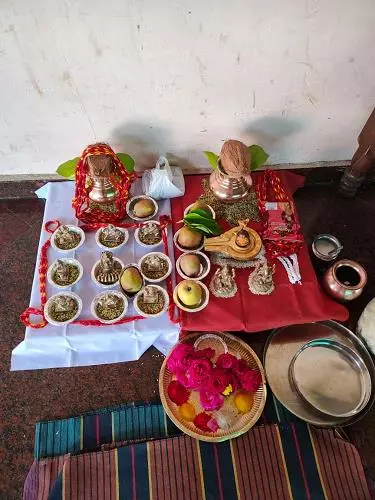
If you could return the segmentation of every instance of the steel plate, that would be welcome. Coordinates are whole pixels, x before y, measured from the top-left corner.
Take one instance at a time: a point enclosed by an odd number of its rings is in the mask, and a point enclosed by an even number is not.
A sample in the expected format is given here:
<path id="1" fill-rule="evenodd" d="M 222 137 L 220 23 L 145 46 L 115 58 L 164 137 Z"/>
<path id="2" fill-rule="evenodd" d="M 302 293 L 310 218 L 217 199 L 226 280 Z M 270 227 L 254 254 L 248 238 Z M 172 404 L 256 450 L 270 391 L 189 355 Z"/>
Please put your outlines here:
<path id="1" fill-rule="evenodd" d="M 296 353 L 291 362 L 289 370 L 290 380 L 294 388 L 305 402 L 323 413 L 336 417 L 347 417 L 352 416 L 360 412 L 368 402 L 371 392 L 371 379 L 367 367 L 358 353 L 354 350 L 339 342 L 329 339 L 317 339 L 306 344 Z"/>
<path id="2" fill-rule="evenodd" d="M 272 391 L 277 399 L 292 413 L 303 420 L 314 425 L 326 427 L 343 426 L 349 425 L 362 418 L 369 410 L 374 402 L 375 396 L 375 368 L 370 355 L 361 340 L 352 332 L 342 325 L 334 321 L 322 322 L 288 326 L 275 330 L 269 338 L 264 351 L 264 367 L 267 380 Z M 316 410 L 302 400 L 291 384 L 289 376 L 289 368 L 292 360 L 297 352 L 307 343 L 320 338 L 330 339 L 341 343 L 354 350 L 361 357 L 367 368 L 371 379 L 371 392 L 369 400 L 365 407 L 355 416 L 347 417 L 338 417 L 327 415 Z"/>

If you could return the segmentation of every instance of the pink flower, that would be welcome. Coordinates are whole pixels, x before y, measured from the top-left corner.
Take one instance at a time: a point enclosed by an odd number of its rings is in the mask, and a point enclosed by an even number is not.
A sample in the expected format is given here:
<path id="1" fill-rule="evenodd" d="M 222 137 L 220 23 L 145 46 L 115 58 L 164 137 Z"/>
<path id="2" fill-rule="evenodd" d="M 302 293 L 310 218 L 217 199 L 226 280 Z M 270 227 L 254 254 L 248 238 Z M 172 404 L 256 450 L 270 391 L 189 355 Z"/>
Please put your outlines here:
<path id="1" fill-rule="evenodd" d="M 234 369 L 235 366 L 237 366 L 238 360 L 236 357 L 229 353 L 225 353 L 227 354 L 222 354 L 217 358 L 216 365 L 219 369 L 220 368 L 227 370 L 230 369 Z"/>
<path id="2" fill-rule="evenodd" d="M 219 428 L 219 427 L 218 423 L 215 418 L 212 417 L 207 423 L 206 426 L 207 424 L 208 429 L 212 431 L 212 432 L 216 432 Z"/>
<path id="3" fill-rule="evenodd" d="M 229 381 L 228 373 L 223 370 L 219 368 L 214 368 L 211 372 L 209 377 L 206 381 L 202 389 L 212 392 L 222 393 L 228 385 Z"/>
<path id="4" fill-rule="evenodd" d="M 179 369 L 185 369 L 189 367 L 194 353 L 194 347 L 190 344 L 181 343 L 176 346 L 171 353 L 168 358 L 167 363 L 167 367 L 170 372 L 175 373 Z"/>
<path id="5" fill-rule="evenodd" d="M 227 375 L 228 379 L 228 385 L 230 384 L 232 387 L 232 392 L 237 392 L 235 391 L 239 388 L 239 384 L 240 385 L 237 377 L 231 372 L 230 371 Z"/>
<path id="6" fill-rule="evenodd" d="M 212 392 L 206 391 L 202 390 L 204 391 L 200 391 L 200 401 L 204 409 L 210 411 L 216 410 L 220 409 L 223 405 L 224 401 L 224 396 L 217 392 Z"/>
<path id="7" fill-rule="evenodd" d="M 177 381 L 181 383 L 185 388 L 189 387 L 189 381 L 186 375 L 186 374 L 185 370 L 181 369 L 177 369 L 175 372 L 175 374 Z"/>
<path id="8" fill-rule="evenodd" d="M 206 357 L 201 359 L 193 359 L 190 366 L 186 371 L 187 384 L 186 387 L 198 389 L 205 380 L 210 376 L 212 369 L 212 364 Z"/>
<path id="9" fill-rule="evenodd" d="M 237 363 L 233 368 L 233 372 L 239 377 L 246 372 L 249 368 L 247 364 L 243 359 L 239 359 L 237 362 Z"/>
<path id="10" fill-rule="evenodd" d="M 261 375 L 259 371 L 249 369 L 245 372 L 239 377 L 240 381 L 241 388 L 246 391 L 251 392 L 256 392 L 261 383 L 262 379 Z"/>
<path id="11" fill-rule="evenodd" d="M 190 392 L 177 381 L 171 381 L 169 385 L 167 390 L 169 398 L 171 399 L 171 401 L 178 405 L 181 405 L 187 402 L 189 398 L 190 394 Z"/>
<path id="12" fill-rule="evenodd" d="M 194 422 L 197 428 L 205 432 L 216 432 L 219 427 L 219 426 L 216 420 L 208 414 L 204 412 L 202 412 L 195 417 Z"/>
<path id="13" fill-rule="evenodd" d="M 196 350 L 195 353 L 194 357 L 198 359 L 199 358 L 205 358 L 212 359 L 212 358 L 215 354 L 215 353 L 214 349 L 210 348 L 204 348 L 206 349 Z"/>

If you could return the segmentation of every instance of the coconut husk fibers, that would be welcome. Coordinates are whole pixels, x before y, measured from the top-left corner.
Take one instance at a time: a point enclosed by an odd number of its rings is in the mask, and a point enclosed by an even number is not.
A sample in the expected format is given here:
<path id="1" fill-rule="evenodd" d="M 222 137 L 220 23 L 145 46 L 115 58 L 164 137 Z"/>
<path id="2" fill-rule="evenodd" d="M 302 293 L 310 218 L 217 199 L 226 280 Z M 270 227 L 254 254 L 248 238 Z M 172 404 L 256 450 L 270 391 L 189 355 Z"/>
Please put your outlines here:
<path id="1" fill-rule="evenodd" d="M 246 176 L 249 172 L 250 168 L 251 154 L 246 145 L 240 141 L 236 140 L 227 140 L 223 145 L 220 154 L 221 167 L 223 168 L 227 175 L 236 178 Z"/>

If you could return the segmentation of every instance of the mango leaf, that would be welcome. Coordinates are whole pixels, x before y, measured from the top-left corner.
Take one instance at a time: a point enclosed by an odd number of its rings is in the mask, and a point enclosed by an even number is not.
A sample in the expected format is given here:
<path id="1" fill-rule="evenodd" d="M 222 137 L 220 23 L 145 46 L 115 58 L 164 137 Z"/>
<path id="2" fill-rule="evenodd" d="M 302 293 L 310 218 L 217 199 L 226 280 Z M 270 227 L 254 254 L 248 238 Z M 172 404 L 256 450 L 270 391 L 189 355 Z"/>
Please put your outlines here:
<path id="1" fill-rule="evenodd" d="M 207 236 L 214 236 L 215 234 L 210 229 L 203 225 L 197 224 L 192 224 L 186 223 L 186 226 L 195 231 L 197 231 Z"/>
<path id="2" fill-rule="evenodd" d="M 75 172 L 77 164 L 79 160 L 79 156 L 63 163 L 57 168 L 56 172 L 60 175 L 64 177 L 69 180 L 74 180 L 75 178 Z"/>
<path id="3" fill-rule="evenodd" d="M 208 151 L 203 151 L 203 153 L 206 157 L 212 168 L 215 170 L 217 169 L 217 162 L 219 158 L 219 156 L 212 152 Z"/>
<path id="4" fill-rule="evenodd" d="M 251 170 L 255 170 L 261 167 L 266 162 L 269 157 L 269 156 L 264 150 L 261 146 L 255 145 L 253 145 L 248 147 L 248 149 L 251 154 L 251 163 L 250 168 Z"/>
<path id="5" fill-rule="evenodd" d="M 135 162 L 133 158 L 129 155 L 125 153 L 116 153 L 116 155 L 124 166 L 127 171 L 127 172 L 131 173 L 134 172 L 135 164 Z"/>
<path id="6" fill-rule="evenodd" d="M 200 221 L 211 223 L 213 220 L 212 218 L 209 218 L 201 214 L 194 212 L 189 212 L 189 213 L 185 215 L 184 220 L 188 220 L 189 222 Z"/>
<path id="7" fill-rule="evenodd" d="M 193 229 L 195 229 L 200 232 L 202 232 L 206 234 L 217 235 L 222 232 L 221 228 L 217 222 L 213 219 L 209 219 L 198 214 L 187 214 L 184 218 L 184 223 Z"/>
<path id="8" fill-rule="evenodd" d="M 213 219 L 212 212 L 208 210 L 206 210 L 202 208 L 203 209 L 194 209 L 189 211 L 188 213 L 191 214 L 197 214 L 201 216 L 205 217 L 209 219 Z"/>

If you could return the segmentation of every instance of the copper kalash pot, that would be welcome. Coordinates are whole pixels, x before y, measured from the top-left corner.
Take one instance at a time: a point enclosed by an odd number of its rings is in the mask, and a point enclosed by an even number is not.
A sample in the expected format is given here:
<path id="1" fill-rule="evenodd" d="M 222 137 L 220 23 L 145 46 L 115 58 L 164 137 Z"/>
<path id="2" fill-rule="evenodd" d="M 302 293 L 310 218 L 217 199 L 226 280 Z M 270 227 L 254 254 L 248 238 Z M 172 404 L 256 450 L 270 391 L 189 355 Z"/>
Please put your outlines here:
<path id="1" fill-rule="evenodd" d="M 235 178 L 225 173 L 221 166 L 220 160 L 218 160 L 218 165 L 217 170 L 211 173 L 209 180 L 209 187 L 215 196 L 222 201 L 227 202 L 234 202 L 240 200 L 248 195 L 252 183 L 250 175 L 246 177 L 241 177 Z"/>
<path id="2" fill-rule="evenodd" d="M 118 221 L 122 221 L 126 213 L 126 203 L 128 199 L 130 187 L 132 182 L 136 177 L 134 173 L 129 173 L 119 158 L 108 144 L 102 143 L 98 143 L 87 146 L 82 153 L 77 164 L 75 175 L 75 190 L 72 205 L 77 218 L 85 223 L 98 222 L 115 223 Z"/>
<path id="3" fill-rule="evenodd" d="M 109 179 L 114 170 L 114 165 L 111 156 L 103 154 L 103 155 L 87 155 L 88 171 L 92 184 L 89 194 L 89 198 L 96 203 L 107 203 L 113 201 L 116 195 L 116 191 L 112 183 Z"/>
<path id="4" fill-rule="evenodd" d="M 344 301 L 350 301 L 355 299 L 360 296 L 367 282 L 367 274 L 364 268 L 359 264 L 351 260 L 343 259 L 338 261 L 329 268 L 324 275 L 322 284 L 327 294 L 337 300 Z"/>

